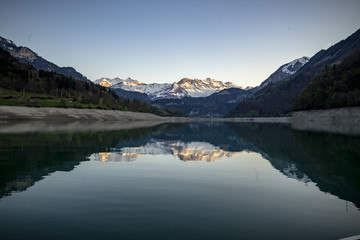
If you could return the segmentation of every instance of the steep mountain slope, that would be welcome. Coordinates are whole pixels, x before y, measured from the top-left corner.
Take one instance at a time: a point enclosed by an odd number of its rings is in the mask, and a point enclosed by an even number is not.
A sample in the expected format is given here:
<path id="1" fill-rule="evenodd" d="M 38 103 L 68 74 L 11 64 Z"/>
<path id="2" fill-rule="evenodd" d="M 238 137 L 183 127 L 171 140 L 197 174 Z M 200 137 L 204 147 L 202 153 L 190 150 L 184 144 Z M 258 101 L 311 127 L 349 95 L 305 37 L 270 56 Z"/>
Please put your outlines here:
<path id="1" fill-rule="evenodd" d="M 217 116 L 226 114 L 233 108 L 242 101 L 251 97 L 258 91 L 270 84 L 276 83 L 296 73 L 303 66 L 308 62 L 309 58 L 307 57 L 301 57 L 283 65 L 272 74 L 271 74 L 269 78 L 262 82 L 261 85 L 254 88 L 240 89 L 242 88 L 229 88 L 213 94 L 204 98 L 190 98 L 186 97 L 181 99 L 164 99 L 156 100 L 153 102 L 156 106 L 184 110 L 188 114 L 192 116 L 205 116 L 203 115 Z"/>
<path id="2" fill-rule="evenodd" d="M 136 99 L 143 102 L 151 103 L 151 99 L 149 98 L 147 94 L 138 92 L 128 91 L 124 90 L 120 88 L 119 88 L 111 90 L 113 91 L 119 96 L 124 98 L 132 100 Z"/>
<path id="3" fill-rule="evenodd" d="M 298 96 L 293 105 L 293 111 L 301 110 L 324 109 L 342 107 L 360 106 L 360 50 L 345 59 L 340 64 L 326 67 L 321 75 L 315 77 L 315 79 L 306 87 L 303 90 Z"/>
<path id="4" fill-rule="evenodd" d="M 117 94 L 101 86 L 93 84 L 92 82 L 83 81 L 52 72 L 37 70 L 30 65 L 21 62 L 13 57 L 6 51 L 0 48 L 0 105 L 30 106 L 33 107 L 57 107 L 92 108 L 122 110 L 140 112 L 149 112 L 154 114 L 167 116 L 171 115 L 184 116 L 182 111 L 169 110 L 157 108 L 149 104 L 141 102 L 138 100 L 131 100 L 119 97 Z"/>
<path id="5" fill-rule="evenodd" d="M 308 62 L 310 58 L 304 56 L 304 57 L 296 59 L 291 62 L 285 64 L 280 67 L 257 87 L 256 86 L 256 90 L 259 90 L 271 83 L 273 84 L 283 80 L 290 76 L 294 74 L 303 66 Z"/>
<path id="6" fill-rule="evenodd" d="M 0 47 L 10 53 L 14 57 L 24 63 L 27 63 L 39 70 L 51 71 L 81 80 L 86 81 L 91 81 L 80 73 L 75 70 L 74 68 L 70 67 L 60 67 L 53 63 L 48 61 L 37 54 L 30 49 L 26 47 L 17 46 L 10 40 L 0 37 Z"/>
<path id="7" fill-rule="evenodd" d="M 128 91 L 143 93 L 147 94 L 152 101 L 160 99 L 180 99 L 186 97 L 205 97 L 209 96 L 214 93 L 218 92 L 225 89 L 234 88 L 242 88 L 230 82 L 223 83 L 223 82 L 208 78 L 204 80 L 197 79 L 193 79 L 185 78 L 171 84 L 167 83 L 159 84 L 155 83 L 149 84 L 142 83 L 136 80 L 129 78 L 125 80 L 118 78 L 111 79 L 107 78 L 102 78 L 93 82 L 95 83 L 113 89 L 120 89 Z"/>
<path id="8" fill-rule="evenodd" d="M 223 115 L 227 113 L 241 101 L 252 96 L 253 92 L 250 90 L 245 90 L 237 88 L 229 88 L 213 94 L 207 97 L 191 98 L 193 97 L 185 97 L 181 99 L 163 99 L 152 101 L 153 105 L 164 108 L 175 109 L 179 109 L 184 111 L 191 116 L 202 116 L 206 115 L 211 116 L 216 116 Z"/>
<path id="9" fill-rule="evenodd" d="M 310 59 L 308 63 L 303 66 L 297 73 L 283 81 L 278 82 L 274 84 L 270 83 L 265 87 L 261 89 L 251 98 L 239 103 L 227 116 L 282 116 L 290 113 L 292 109 L 292 105 L 299 93 L 309 84 L 316 74 L 320 74 L 326 65 L 339 63 L 346 57 L 360 49 L 360 29 L 346 39 L 341 41 L 335 45 L 326 50 L 321 50 Z"/>

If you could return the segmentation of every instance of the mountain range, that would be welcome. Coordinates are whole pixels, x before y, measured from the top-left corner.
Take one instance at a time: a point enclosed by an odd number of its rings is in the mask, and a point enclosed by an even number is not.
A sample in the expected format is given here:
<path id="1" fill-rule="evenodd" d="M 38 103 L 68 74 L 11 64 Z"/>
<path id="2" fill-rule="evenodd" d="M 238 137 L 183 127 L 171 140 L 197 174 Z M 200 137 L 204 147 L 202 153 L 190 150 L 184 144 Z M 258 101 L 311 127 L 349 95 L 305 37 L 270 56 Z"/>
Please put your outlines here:
<path id="1" fill-rule="evenodd" d="M 224 82 L 209 78 L 203 79 L 197 79 L 183 78 L 177 82 L 169 83 L 155 83 L 147 84 L 134 79 L 129 78 L 125 79 L 117 78 L 110 79 L 105 77 L 94 81 L 94 83 L 113 90 L 118 96 L 132 100 L 135 99 L 152 104 L 161 108 L 167 108 L 179 110 L 183 110 L 188 114 L 192 116 L 202 116 L 206 115 L 217 116 L 226 114 L 240 102 L 251 97 L 258 91 L 270 84 L 274 84 L 296 73 L 302 66 L 308 62 L 309 57 L 301 57 L 283 65 L 258 86 L 254 88 L 250 87 L 243 88 L 231 82 Z M 71 67 L 61 67 L 43 58 L 27 47 L 18 46 L 10 40 L 0 37 L 0 47 L 9 53 L 21 62 L 29 64 L 39 70 L 50 71 L 85 81 L 91 81 Z"/>
<path id="2" fill-rule="evenodd" d="M 304 57 L 296 59 L 279 67 L 276 71 L 272 74 L 257 87 L 257 91 L 265 87 L 270 84 L 274 84 L 287 78 L 293 75 L 294 74 L 303 66 L 308 62 L 310 58 L 305 56 Z"/>
<path id="3" fill-rule="evenodd" d="M 196 79 L 184 78 L 177 82 L 169 83 L 154 83 L 148 84 L 129 78 L 125 79 L 117 78 L 112 79 L 108 78 L 102 78 L 94 81 L 94 83 L 113 90 L 118 96 L 132 100 L 135 99 L 152 104 L 158 107 L 185 111 L 188 114 L 192 116 L 202 116 L 207 115 L 214 116 L 218 116 L 226 114 L 240 102 L 251 97 L 258 91 L 270 84 L 274 84 L 296 73 L 310 59 L 307 57 L 301 57 L 283 65 L 261 84 L 255 88 L 249 87 L 244 88 L 231 82 L 224 82 L 209 78 L 205 79 Z M 86 77 L 71 67 L 60 67 L 53 63 L 41 57 L 29 48 L 18 46 L 10 40 L 0 37 L 0 46 L 14 57 L 20 61 L 31 65 L 39 70 L 51 71 L 85 81 L 89 81 Z"/>
<path id="4" fill-rule="evenodd" d="M 248 98 L 252 97 L 255 93 L 269 84 L 274 84 L 294 74 L 309 61 L 309 57 L 301 57 L 283 65 L 258 86 L 254 88 L 250 87 L 243 88 L 231 82 L 224 82 L 209 78 L 203 80 L 199 79 L 194 79 L 184 78 L 177 82 L 171 83 L 167 83 L 157 84 L 159 83 L 146 84 L 130 78 L 124 80 L 120 78 L 102 78 L 94 81 L 94 83 L 107 87 L 115 91 L 118 95 L 122 97 L 144 101 L 151 103 L 157 107 L 182 110 L 191 116 L 218 116 L 226 114 L 240 102 Z"/>
<path id="5" fill-rule="evenodd" d="M 360 29 L 347 38 L 334 45 L 326 50 L 321 50 L 311 57 L 307 63 L 294 74 L 286 78 L 282 81 L 268 84 L 254 94 L 254 96 L 239 103 L 228 115 L 233 117 L 240 116 L 280 116 L 289 115 L 293 109 L 292 106 L 300 92 L 318 75 L 323 71 L 326 66 L 332 66 L 340 64 L 345 58 L 351 55 L 360 49 Z"/>
<path id="6" fill-rule="evenodd" d="M 91 81 L 85 77 L 85 76 L 78 72 L 72 67 L 61 67 L 43 58 L 36 53 L 30 49 L 26 47 L 18 46 L 10 40 L 0 37 L 0 47 L 10 53 L 10 55 L 14 57 L 20 61 L 31 65 L 39 70 L 50 71 L 70 77 L 85 81 Z"/>
<path id="7" fill-rule="evenodd" d="M 242 116 L 282 116 L 291 114 L 293 104 L 300 92 L 328 65 L 337 65 L 360 48 L 360 29 L 353 34 L 326 50 L 321 50 L 312 57 L 302 57 L 291 61 L 281 66 L 258 86 L 244 88 L 230 82 L 224 82 L 209 78 L 203 79 L 196 79 L 184 78 L 174 83 L 155 83 L 147 84 L 131 78 L 124 79 L 118 78 L 111 79 L 105 77 L 94 81 L 94 83 L 112 90 L 119 96 L 131 100 L 135 99 L 152 104 L 158 107 L 184 111 L 191 116 L 216 116 L 225 115 L 233 117 Z M 41 57 L 30 49 L 26 47 L 18 47 L 10 40 L 0 37 L 0 47 L 22 62 L 29 64 L 40 70 L 51 71 L 85 81 L 90 81 L 72 67 L 61 67 Z"/>
<path id="8" fill-rule="evenodd" d="M 205 97 L 209 96 L 214 93 L 218 92 L 225 89 L 234 88 L 243 88 L 231 82 L 224 82 L 226 83 L 209 78 L 203 80 L 199 79 L 194 79 L 184 78 L 177 82 L 171 83 L 156 83 L 146 84 L 130 78 L 125 79 L 125 80 L 118 78 L 111 79 L 107 78 L 101 78 L 93 82 L 105 87 L 109 87 L 112 89 L 121 89 L 127 91 L 143 93 L 149 97 L 151 101 L 162 99 L 180 99 L 186 97 Z"/>
<path id="9" fill-rule="evenodd" d="M 321 50 L 312 57 L 303 57 L 296 59 L 281 66 L 257 87 L 244 89 L 238 86 L 218 83 L 222 87 L 214 88 L 205 83 L 205 87 L 198 83 L 202 81 L 215 81 L 210 79 L 203 80 L 195 79 L 193 80 L 185 79 L 188 84 L 185 88 L 182 80 L 175 84 L 164 84 L 162 89 L 155 94 L 147 89 L 153 89 L 156 84 L 142 84 L 140 88 L 137 82 L 132 82 L 130 87 L 121 80 L 116 84 L 108 86 L 111 88 L 116 88 L 124 90 L 119 95 L 130 92 L 134 92 L 141 93 L 143 98 L 156 106 L 183 110 L 191 116 L 202 116 L 206 115 L 213 116 L 225 115 L 230 117 L 245 116 L 287 116 L 291 114 L 292 110 L 292 106 L 300 92 L 318 75 L 329 65 L 338 65 L 347 57 L 351 55 L 360 49 L 360 29 L 347 38 L 325 50 Z M 180 88 L 173 87 L 180 84 Z M 140 96 L 130 96 L 136 98 Z"/>

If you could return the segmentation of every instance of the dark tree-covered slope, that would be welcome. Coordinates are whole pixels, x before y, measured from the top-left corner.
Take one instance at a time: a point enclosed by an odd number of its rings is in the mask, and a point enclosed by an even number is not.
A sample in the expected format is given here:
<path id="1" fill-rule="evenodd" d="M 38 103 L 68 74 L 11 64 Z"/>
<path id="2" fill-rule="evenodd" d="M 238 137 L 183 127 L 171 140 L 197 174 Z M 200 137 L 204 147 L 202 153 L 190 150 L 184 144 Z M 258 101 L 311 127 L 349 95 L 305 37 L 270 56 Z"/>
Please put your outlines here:
<path id="1" fill-rule="evenodd" d="M 116 93 L 101 86 L 89 82 L 76 79 L 52 72 L 40 70 L 40 71 L 29 65 L 21 62 L 10 55 L 7 51 L 0 49 L 0 105 L 21 105 L 39 107 L 65 107 L 109 109 L 142 112 L 148 112 L 160 115 L 175 115 L 180 116 L 184 115 L 182 111 L 160 109 L 138 100 L 130 100 L 119 97 Z"/>
<path id="2" fill-rule="evenodd" d="M 341 64 L 335 65 L 327 65 L 321 75 L 316 76 L 314 80 L 300 93 L 293 105 L 293 110 L 296 111 L 300 110 L 323 109 L 342 107 L 360 106 L 360 51 L 358 51 L 349 57 L 345 58 Z"/>
<path id="3" fill-rule="evenodd" d="M 0 37 L 0 48 L 2 48 L 8 52 L 14 57 L 23 63 L 27 63 L 39 70 L 51 71 L 81 80 L 86 81 L 91 81 L 88 79 L 80 73 L 75 70 L 74 68 L 70 67 L 60 67 L 53 63 L 43 58 L 29 48 L 15 45 L 12 41 L 4 38 Z"/>
<path id="4" fill-rule="evenodd" d="M 151 101 L 147 94 L 138 92 L 128 91 L 118 88 L 116 89 L 112 89 L 116 94 L 123 98 L 129 99 L 132 100 L 136 99 L 140 101 L 150 103 Z"/>
<path id="5" fill-rule="evenodd" d="M 191 116 L 216 116 L 223 115 L 227 113 L 241 101 L 252 96 L 254 91 L 250 90 L 245 90 L 237 88 L 229 88 L 213 94 L 207 97 L 200 97 L 196 98 L 192 97 L 187 97 L 180 99 L 165 99 L 157 100 L 152 102 L 155 106 L 172 109 L 179 109 L 184 111 Z"/>
<path id="6" fill-rule="evenodd" d="M 239 103 L 234 109 L 229 112 L 228 116 L 281 116 L 289 114 L 292 110 L 292 105 L 300 92 L 309 84 L 316 74 L 320 74 L 326 65 L 336 64 L 342 61 L 345 57 L 349 56 L 360 49 L 360 29 L 346 39 L 341 41 L 335 45 L 326 50 L 321 50 L 310 59 L 308 63 L 303 66 L 296 74 L 282 81 L 275 84 L 270 84 L 265 87 L 256 93 L 255 96 Z"/>

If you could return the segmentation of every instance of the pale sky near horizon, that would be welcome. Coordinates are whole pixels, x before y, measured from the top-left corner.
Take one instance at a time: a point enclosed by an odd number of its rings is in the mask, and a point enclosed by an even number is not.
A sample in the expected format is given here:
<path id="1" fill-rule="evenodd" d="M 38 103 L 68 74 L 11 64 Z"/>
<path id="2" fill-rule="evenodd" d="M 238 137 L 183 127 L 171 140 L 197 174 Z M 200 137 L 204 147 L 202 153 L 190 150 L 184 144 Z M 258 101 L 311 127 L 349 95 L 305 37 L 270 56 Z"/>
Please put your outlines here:
<path id="1" fill-rule="evenodd" d="M 209 77 L 225 82 L 230 81 L 245 87 L 258 85 L 281 65 L 303 56 L 312 57 L 315 53 L 344 39 L 360 28 L 360 1 L 356 0 L 268 1 L 262 0 L 245 1 L 237 0 L 152 0 L 88 1 L 2 0 L 0 11 L 0 36 L 11 40 L 19 46 L 27 46 L 44 58 L 60 66 L 71 66 L 93 81 L 102 77 L 119 77 L 124 79 L 130 77 L 146 83 L 172 83 L 185 77 L 202 79 Z"/>

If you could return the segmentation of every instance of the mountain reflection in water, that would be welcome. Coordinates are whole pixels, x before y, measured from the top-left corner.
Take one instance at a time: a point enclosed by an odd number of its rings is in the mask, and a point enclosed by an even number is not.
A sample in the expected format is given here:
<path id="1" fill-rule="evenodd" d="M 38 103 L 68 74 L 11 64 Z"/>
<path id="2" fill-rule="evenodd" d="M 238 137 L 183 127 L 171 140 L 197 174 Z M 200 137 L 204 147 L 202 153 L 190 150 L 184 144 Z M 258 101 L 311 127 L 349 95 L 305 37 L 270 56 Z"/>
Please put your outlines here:
<path id="1" fill-rule="evenodd" d="M 9 196 L 12 192 L 23 191 L 53 172 L 60 171 L 71 171 L 83 161 L 94 160 L 100 161 L 129 162 L 137 160 L 140 155 L 171 155 L 183 161 L 202 161 L 211 162 L 226 157 L 231 158 L 244 151 L 258 153 L 270 162 L 272 166 L 288 177 L 307 183 L 311 181 L 315 183 L 321 191 L 333 194 L 342 199 L 348 200 L 360 207 L 360 137 L 345 136 L 295 131 L 288 125 L 284 124 L 228 123 L 182 123 L 180 124 L 166 124 L 150 128 L 132 129 L 108 132 L 52 133 L 20 134 L 0 134 L 0 197 Z"/>
<path id="2" fill-rule="evenodd" d="M 186 143 L 182 141 L 157 141 L 153 138 L 151 141 L 143 146 L 137 147 L 124 147 L 120 149 L 111 149 L 111 152 L 102 152 L 93 154 L 88 158 L 91 160 L 106 162 L 108 161 L 117 162 L 131 162 L 136 160 L 141 155 L 171 155 L 178 158 L 183 161 L 202 161 L 211 162 L 223 157 L 231 157 L 236 156 L 239 152 L 233 152 L 227 151 L 208 143 L 204 142 L 194 142 Z"/>

